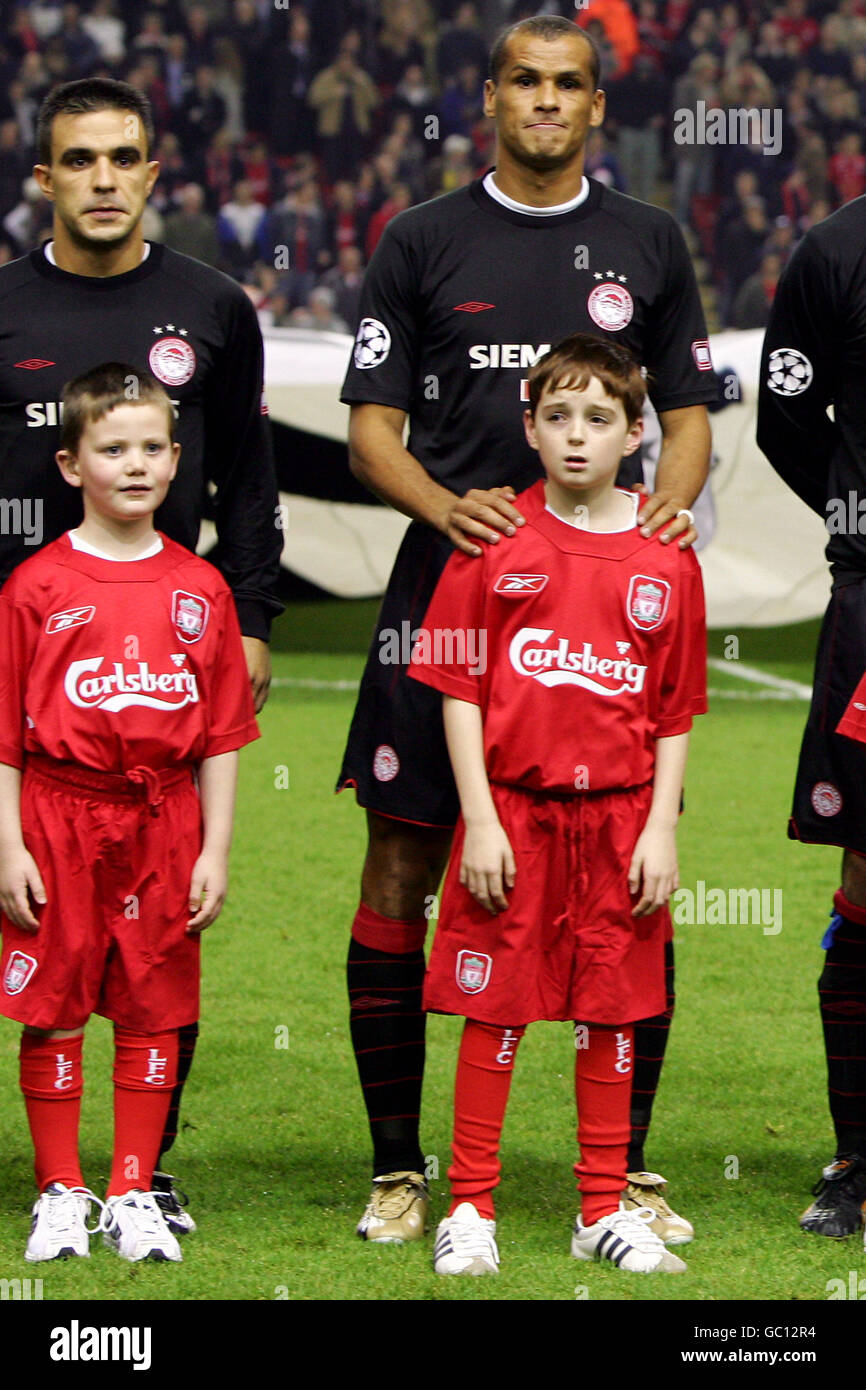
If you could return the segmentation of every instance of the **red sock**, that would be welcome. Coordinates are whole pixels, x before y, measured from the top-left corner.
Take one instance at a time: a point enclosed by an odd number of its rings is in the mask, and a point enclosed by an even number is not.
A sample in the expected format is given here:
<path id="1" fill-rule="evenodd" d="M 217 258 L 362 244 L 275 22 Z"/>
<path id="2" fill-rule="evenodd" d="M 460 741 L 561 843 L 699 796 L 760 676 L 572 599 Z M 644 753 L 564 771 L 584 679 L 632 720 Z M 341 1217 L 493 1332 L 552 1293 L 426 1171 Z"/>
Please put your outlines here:
<path id="1" fill-rule="evenodd" d="M 83 1035 L 62 1039 L 53 1039 L 25 1032 L 21 1036 L 20 1055 L 20 1087 L 23 1094 L 34 1148 L 36 1181 L 40 1193 L 55 1182 L 70 1186 L 84 1186 L 78 1154 L 78 1133 L 83 1086 L 82 1057 Z"/>
<path id="2" fill-rule="evenodd" d="M 178 1044 L 177 1029 L 158 1034 L 139 1034 L 115 1025 L 114 1102 L 114 1154 L 108 1196 L 120 1195 L 134 1189 L 149 1190 L 177 1074 Z"/>
<path id="3" fill-rule="evenodd" d="M 615 1028 L 601 1028 L 590 1025 L 588 1029 L 589 1046 L 577 1049 L 575 1072 L 580 1160 L 574 1165 L 581 1197 L 581 1221 L 584 1226 L 592 1225 L 603 1216 L 616 1211 L 626 1183 L 626 1161 L 630 1132 L 630 1111 L 633 1049 L 633 1029 L 631 1025 Z"/>
<path id="4" fill-rule="evenodd" d="M 453 1190 L 449 1216 L 462 1201 L 472 1202 L 482 1216 L 493 1220 L 495 1214 L 492 1193 L 499 1180 L 501 1168 L 498 1158 L 498 1149 L 510 1087 L 515 1054 L 526 1027 L 510 1028 L 467 1020 L 462 1037 L 456 1078 L 454 1132 L 452 1148 L 453 1162 L 448 1174 Z"/>

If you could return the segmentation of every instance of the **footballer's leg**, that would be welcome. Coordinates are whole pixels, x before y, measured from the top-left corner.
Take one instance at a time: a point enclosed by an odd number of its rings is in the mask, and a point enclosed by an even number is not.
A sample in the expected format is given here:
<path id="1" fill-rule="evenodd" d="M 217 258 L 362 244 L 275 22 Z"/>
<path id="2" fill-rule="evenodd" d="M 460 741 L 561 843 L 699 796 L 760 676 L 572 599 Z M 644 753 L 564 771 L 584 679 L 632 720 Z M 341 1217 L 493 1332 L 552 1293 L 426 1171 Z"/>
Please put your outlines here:
<path id="1" fill-rule="evenodd" d="M 184 1026 L 178 1030 L 178 1065 L 177 1082 L 173 1090 L 156 1166 L 153 1175 L 153 1190 L 166 1223 L 175 1236 L 189 1234 L 196 1230 L 196 1223 L 185 1209 L 187 1202 L 186 1195 L 176 1186 L 174 1177 L 167 1171 L 164 1161 L 177 1136 L 181 1098 L 191 1066 L 199 1031 L 199 1024 L 195 1022 Z"/>
<path id="2" fill-rule="evenodd" d="M 836 1137 L 836 1155 L 814 1187 L 815 1200 L 799 1219 L 803 1230 L 839 1239 L 857 1232 L 863 1224 L 862 1205 L 866 1197 L 866 857 L 847 849 L 842 858 L 842 886 L 834 898 L 834 912 L 823 943 L 828 953 L 819 982 L 819 996 L 827 1060 L 829 1105 Z"/>
<path id="3" fill-rule="evenodd" d="M 675 1005 L 673 941 L 665 942 L 665 972 L 666 1006 L 662 1014 L 634 1024 L 635 1054 L 630 1118 L 631 1134 L 627 1159 L 627 1187 L 622 1200 L 627 1209 L 651 1209 L 655 1214 L 651 1229 L 668 1245 L 686 1244 L 693 1239 L 694 1231 L 691 1223 L 672 1209 L 666 1198 L 667 1183 L 660 1173 L 645 1170 L 644 1150 Z"/>
<path id="4" fill-rule="evenodd" d="M 358 1234 L 369 1240 L 392 1243 L 419 1238 L 424 1234 L 428 1200 L 419 1132 L 419 1115 L 425 1053 L 425 1016 L 421 1007 L 425 963 L 423 950 L 429 907 L 441 879 L 450 846 L 451 830 L 412 824 L 368 811 L 368 848 L 362 876 L 361 902 L 353 924 L 347 967 L 352 1042 L 367 1111 L 374 1152 L 374 1184 L 370 1200 L 358 1227 Z"/>

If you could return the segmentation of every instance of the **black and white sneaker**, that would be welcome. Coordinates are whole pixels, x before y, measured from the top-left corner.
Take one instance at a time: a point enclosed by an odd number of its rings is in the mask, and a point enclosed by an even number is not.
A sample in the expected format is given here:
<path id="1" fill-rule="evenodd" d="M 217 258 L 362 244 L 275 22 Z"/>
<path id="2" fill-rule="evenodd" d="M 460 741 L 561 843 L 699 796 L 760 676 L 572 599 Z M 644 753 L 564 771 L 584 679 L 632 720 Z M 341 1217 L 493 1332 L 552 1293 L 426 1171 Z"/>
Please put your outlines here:
<path id="1" fill-rule="evenodd" d="M 472 1202 L 461 1202 L 450 1217 L 446 1217 L 438 1226 L 433 1255 L 434 1271 L 441 1275 L 461 1274 L 480 1275 L 498 1273 L 499 1255 L 495 1238 L 496 1224 L 494 1220 L 482 1217 Z"/>
<path id="2" fill-rule="evenodd" d="M 178 1241 L 168 1229 L 153 1192 L 132 1191 L 108 1198 L 104 1207 L 100 1223 L 105 1244 L 123 1258 L 132 1262 L 149 1260 L 181 1262 L 182 1255 Z"/>
<path id="3" fill-rule="evenodd" d="M 152 1190 L 167 1226 L 176 1237 L 193 1233 L 197 1228 L 193 1219 L 184 1208 L 188 1205 L 188 1199 L 185 1193 L 175 1187 L 173 1175 L 158 1171 L 154 1171 L 152 1179 Z"/>
<path id="4" fill-rule="evenodd" d="M 812 1190 L 815 1200 L 800 1217 L 799 1225 L 805 1231 L 836 1239 L 842 1239 L 858 1232 L 863 1225 L 862 1205 L 866 1199 L 866 1165 L 857 1153 L 835 1158 L 823 1171 L 822 1177 Z"/>
<path id="5" fill-rule="evenodd" d="M 650 1229 L 656 1213 L 649 1207 L 625 1210 L 621 1205 L 619 1210 L 604 1216 L 590 1226 L 582 1226 L 578 1215 L 572 1233 L 571 1252 L 573 1257 L 583 1260 L 609 1261 L 618 1267 L 632 1272 L 647 1273 L 659 1271 L 677 1273 L 686 1271 L 686 1264 L 666 1248 L 662 1240 Z"/>

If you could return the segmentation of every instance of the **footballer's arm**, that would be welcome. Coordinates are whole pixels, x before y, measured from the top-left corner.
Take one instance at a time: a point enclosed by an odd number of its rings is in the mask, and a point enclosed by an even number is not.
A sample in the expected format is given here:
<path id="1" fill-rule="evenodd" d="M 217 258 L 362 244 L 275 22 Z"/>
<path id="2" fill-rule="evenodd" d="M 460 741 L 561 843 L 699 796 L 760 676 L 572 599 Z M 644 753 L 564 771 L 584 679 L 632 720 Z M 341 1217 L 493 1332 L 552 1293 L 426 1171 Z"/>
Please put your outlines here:
<path id="1" fill-rule="evenodd" d="M 685 516 L 677 518 L 677 512 L 691 507 L 701 491 L 708 477 L 711 448 L 711 433 L 706 405 L 694 405 L 659 413 L 662 435 L 662 446 L 657 467 L 655 491 L 642 506 L 638 519 L 644 535 L 651 536 L 667 522 L 671 523 L 659 538 L 664 544 L 678 537 L 681 550 L 691 546 L 697 537 L 697 531 Z"/>
<path id="2" fill-rule="evenodd" d="M 350 470 L 361 483 L 395 509 L 442 532 L 457 548 L 470 555 L 480 555 L 481 549 L 472 542 L 472 537 L 494 543 L 499 541 L 501 533 L 514 534 L 514 527 L 523 524 L 524 517 L 510 504 L 516 493 L 510 486 L 486 490 L 472 489 L 462 498 L 435 481 L 423 466 L 403 445 L 406 411 L 374 403 L 364 403 L 351 406 L 349 436 Z"/>
<path id="3" fill-rule="evenodd" d="M 21 772 L 17 767 L 0 762 L 0 908 L 15 925 L 26 930 L 38 930 L 40 923 L 31 910 L 30 897 L 40 906 L 46 903 L 46 893 L 40 873 L 35 861 L 25 845 L 21 826 L 20 805 Z"/>
<path id="4" fill-rule="evenodd" d="M 629 890 L 634 894 L 641 893 L 640 899 L 632 911 L 633 918 L 648 915 L 666 903 L 670 895 L 679 885 L 676 838 L 689 741 L 689 731 L 658 738 L 655 745 L 655 764 L 652 801 L 645 825 L 636 843 L 628 875 Z"/>

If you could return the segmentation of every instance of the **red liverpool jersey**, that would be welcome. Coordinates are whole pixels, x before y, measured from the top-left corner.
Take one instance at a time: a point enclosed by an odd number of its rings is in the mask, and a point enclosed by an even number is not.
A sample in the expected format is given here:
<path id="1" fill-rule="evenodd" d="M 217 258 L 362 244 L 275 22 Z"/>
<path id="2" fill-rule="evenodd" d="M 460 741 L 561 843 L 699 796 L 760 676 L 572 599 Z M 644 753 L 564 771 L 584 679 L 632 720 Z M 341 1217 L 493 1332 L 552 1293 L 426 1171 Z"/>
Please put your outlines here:
<path id="1" fill-rule="evenodd" d="M 703 591 L 699 565 L 693 551 L 642 538 L 636 526 L 623 532 L 599 533 L 577 529 L 546 510 L 543 481 L 522 493 L 515 503 L 527 520 L 514 536 L 484 547 L 480 558 L 455 552 L 450 558 L 414 642 L 411 675 L 447 694 L 482 706 L 486 767 L 491 781 L 562 793 L 594 792 L 641 785 L 653 777 L 655 739 L 688 731 L 693 715 L 706 711 L 706 644 Z"/>
<path id="2" fill-rule="evenodd" d="M 124 772 L 141 764 L 160 769 L 232 751 L 259 737 L 233 597 L 214 567 L 163 536 L 163 551 L 146 559 L 117 562 L 76 551 L 66 534 L 17 567 L 0 594 L 0 762 L 21 768 L 28 752 L 108 772 Z"/>

